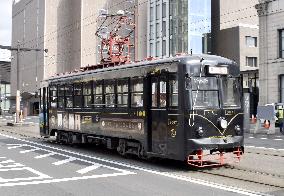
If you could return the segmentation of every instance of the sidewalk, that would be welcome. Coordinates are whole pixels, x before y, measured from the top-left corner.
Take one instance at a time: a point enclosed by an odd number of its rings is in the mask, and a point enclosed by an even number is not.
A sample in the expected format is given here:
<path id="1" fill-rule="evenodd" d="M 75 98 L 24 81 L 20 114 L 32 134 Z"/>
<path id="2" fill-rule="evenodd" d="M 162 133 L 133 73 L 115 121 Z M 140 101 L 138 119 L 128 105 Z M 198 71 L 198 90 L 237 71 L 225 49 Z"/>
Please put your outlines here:
<path id="1" fill-rule="evenodd" d="M 261 126 L 255 133 L 255 128 L 256 124 L 252 124 L 251 122 L 250 126 L 250 130 L 249 131 L 247 130 L 246 129 L 245 134 L 256 135 L 266 135 L 264 134 L 271 135 L 280 136 L 284 136 L 280 131 L 280 128 L 279 127 L 275 127 L 275 134 L 268 134 L 269 130 L 268 129 Z"/>
<path id="2" fill-rule="evenodd" d="M 14 120 L 13 116 L 0 116 L 0 130 L 17 134 L 21 136 L 32 137 L 36 138 L 40 138 L 40 132 L 39 128 L 38 117 L 33 116 L 29 116 L 25 119 L 24 119 L 22 124 L 20 123 L 14 126 L 8 126 L 7 123 L 13 123 L 14 121 Z"/>

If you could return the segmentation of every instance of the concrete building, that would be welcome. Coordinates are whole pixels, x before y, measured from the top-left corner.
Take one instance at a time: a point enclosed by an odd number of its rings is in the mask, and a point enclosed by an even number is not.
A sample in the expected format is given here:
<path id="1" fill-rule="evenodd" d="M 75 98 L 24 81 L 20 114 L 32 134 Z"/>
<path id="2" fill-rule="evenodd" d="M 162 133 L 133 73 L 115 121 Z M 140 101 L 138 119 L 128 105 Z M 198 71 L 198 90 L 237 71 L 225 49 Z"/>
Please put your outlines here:
<path id="1" fill-rule="evenodd" d="M 204 51 L 205 48 L 208 48 L 206 44 L 209 43 L 206 39 L 211 31 L 211 0 L 197 0 L 199 1 L 191 0 L 150 0 L 148 3 L 148 31 L 147 38 L 148 42 L 147 46 L 148 56 L 157 57 L 166 57 L 175 55 L 178 53 L 206 53 L 209 51 Z"/>
<path id="2" fill-rule="evenodd" d="M 258 44 L 258 20 L 257 13 L 254 7 L 259 0 L 212 0 L 150 0 L 148 3 L 148 34 L 147 38 L 148 42 L 148 56 L 159 57 L 161 58 L 175 55 L 178 53 L 206 53 L 220 55 L 235 60 L 240 66 L 243 78 L 243 85 L 246 93 L 250 93 L 250 113 L 255 114 L 258 102 Z"/>
<path id="3" fill-rule="evenodd" d="M 107 9 L 114 12 L 122 7 L 135 13 L 135 20 L 138 24 L 135 33 L 135 42 L 137 47 L 135 49 L 135 60 L 139 60 L 146 57 L 146 41 L 145 43 L 146 32 L 138 29 L 145 29 L 146 21 L 142 20 L 147 14 L 147 4 L 142 3 L 138 0 L 132 2 L 123 0 L 61 0 L 55 0 L 51 1 L 45 0 L 14 0 L 12 10 L 12 46 L 15 47 L 19 44 L 22 47 L 48 49 L 48 53 L 40 52 L 21 52 L 19 60 L 19 70 L 17 70 L 17 61 L 15 52 L 12 53 L 13 59 L 12 58 L 11 77 L 13 82 L 11 84 L 11 93 L 15 96 L 17 85 L 17 72 L 19 72 L 20 90 L 22 95 L 28 95 L 27 100 L 23 100 L 28 114 L 33 114 L 33 108 L 38 106 L 38 99 L 33 95 L 38 91 L 41 81 L 50 77 L 58 73 L 69 72 L 84 66 L 96 64 L 101 60 L 98 57 L 98 46 L 100 42 L 96 37 L 95 33 L 98 27 L 100 9 Z"/>
<path id="4" fill-rule="evenodd" d="M 260 65 L 259 69 L 260 77 L 260 105 L 279 102 L 284 103 L 284 38 L 284 0 L 259 0 L 259 4 L 255 5 L 259 16 L 260 26 L 259 34 L 260 40 Z"/>
<path id="5" fill-rule="evenodd" d="M 2 112 L 6 112 L 10 109 L 11 105 L 11 101 L 10 86 L 10 78 L 11 66 L 11 62 L 7 61 L 0 61 L 0 114 L 4 113 Z"/>
<path id="6" fill-rule="evenodd" d="M 246 1 L 248 0 L 220 0 L 213 3 L 212 4 L 212 53 L 232 59 L 237 62 L 240 67 L 242 74 L 244 93 L 247 93 L 250 98 L 250 115 L 256 113 L 258 102 L 258 96 L 259 92 L 258 88 L 259 84 L 258 80 L 259 58 L 259 42 L 258 33 L 259 29 L 257 13 L 254 7 L 257 4 L 258 0 Z"/>

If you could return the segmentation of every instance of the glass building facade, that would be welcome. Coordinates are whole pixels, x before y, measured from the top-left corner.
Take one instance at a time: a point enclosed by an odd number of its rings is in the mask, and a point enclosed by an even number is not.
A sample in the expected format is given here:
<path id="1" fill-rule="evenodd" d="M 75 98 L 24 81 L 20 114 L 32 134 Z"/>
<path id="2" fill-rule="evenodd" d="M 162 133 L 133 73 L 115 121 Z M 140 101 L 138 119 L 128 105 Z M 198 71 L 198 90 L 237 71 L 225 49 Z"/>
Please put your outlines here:
<path id="1" fill-rule="evenodd" d="M 206 53 L 210 53 L 211 49 L 211 0 L 151 0 L 149 4 L 148 25 L 148 56 L 161 57 L 172 56 L 178 53 L 191 53 L 197 54 Z"/>

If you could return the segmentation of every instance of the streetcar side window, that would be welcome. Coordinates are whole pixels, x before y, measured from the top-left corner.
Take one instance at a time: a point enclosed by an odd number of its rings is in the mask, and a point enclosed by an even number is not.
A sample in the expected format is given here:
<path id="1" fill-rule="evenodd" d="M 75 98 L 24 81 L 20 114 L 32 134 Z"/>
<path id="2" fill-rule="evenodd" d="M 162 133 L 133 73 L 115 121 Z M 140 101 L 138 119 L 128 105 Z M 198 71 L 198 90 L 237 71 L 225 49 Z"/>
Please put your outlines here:
<path id="1" fill-rule="evenodd" d="M 50 107 L 53 108 L 57 108 L 57 86 L 51 86 L 50 89 Z"/>
<path id="2" fill-rule="evenodd" d="M 83 107 L 82 106 L 82 83 L 75 83 L 74 86 L 74 107 L 79 108 Z"/>
<path id="3" fill-rule="evenodd" d="M 83 98 L 84 96 L 83 100 L 84 104 L 83 102 L 84 108 L 87 108 L 92 107 L 92 82 L 90 81 L 83 84 Z"/>
<path id="4" fill-rule="evenodd" d="M 178 105 L 178 80 L 175 78 L 170 78 L 169 81 L 169 106 L 172 107 L 177 107 Z"/>
<path id="5" fill-rule="evenodd" d="M 94 106 L 97 107 L 102 107 L 103 105 L 103 87 L 102 82 L 94 82 L 93 92 L 94 96 Z"/>
<path id="6" fill-rule="evenodd" d="M 58 88 L 58 108 L 63 109 L 65 105 L 64 92 L 65 88 L 64 90 L 64 85 L 59 85 Z"/>
<path id="7" fill-rule="evenodd" d="M 157 102 L 158 100 L 158 80 L 156 77 L 151 79 L 152 87 L 152 108 L 154 108 L 158 106 Z"/>
<path id="8" fill-rule="evenodd" d="M 117 85 L 117 103 L 119 107 L 127 107 L 128 105 L 128 79 L 123 79 L 125 80 L 118 80 Z"/>
<path id="9" fill-rule="evenodd" d="M 67 84 L 65 86 L 65 104 L 66 108 L 72 108 L 73 106 L 73 85 Z"/>
<path id="10" fill-rule="evenodd" d="M 106 107 L 115 107 L 115 84 L 111 83 L 106 83 L 104 87 L 105 87 L 105 103 Z"/>
<path id="11" fill-rule="evenodd" d="M 143 107 L 143 79 L 132 79 L 131 82 L 131 107 Z"/>
<path id="12" fill-rule="evenodd" d="M 162 108 L 166 107 L 167 103 L 167 92 L 166 88 L 167 90 L 167 85 L 166 78 L 161 78 L 160 83 L 159 81 L 160 93 L 160 108 Z"/>

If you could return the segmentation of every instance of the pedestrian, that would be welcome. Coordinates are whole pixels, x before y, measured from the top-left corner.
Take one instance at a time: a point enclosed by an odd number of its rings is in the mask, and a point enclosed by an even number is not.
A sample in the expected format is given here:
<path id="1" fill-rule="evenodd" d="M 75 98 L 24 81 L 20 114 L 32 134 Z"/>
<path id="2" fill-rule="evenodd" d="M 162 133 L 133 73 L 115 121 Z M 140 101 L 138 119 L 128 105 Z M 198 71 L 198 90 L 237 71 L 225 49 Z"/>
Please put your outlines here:
<path id="1" fill-rule="evenodd" d="M 278 120 L 280 131 L 283 135 L 284 133 L 283 129 L 284 119 L 284 115 L 283 106 L 281 105 L 282 106 L 278 106 L 278 110 L 276 115 L 278 118 Z"/>

